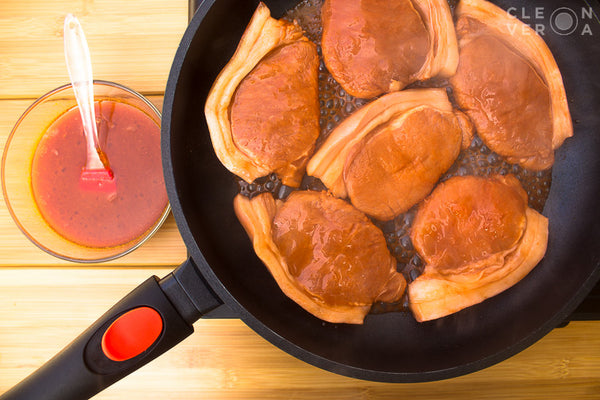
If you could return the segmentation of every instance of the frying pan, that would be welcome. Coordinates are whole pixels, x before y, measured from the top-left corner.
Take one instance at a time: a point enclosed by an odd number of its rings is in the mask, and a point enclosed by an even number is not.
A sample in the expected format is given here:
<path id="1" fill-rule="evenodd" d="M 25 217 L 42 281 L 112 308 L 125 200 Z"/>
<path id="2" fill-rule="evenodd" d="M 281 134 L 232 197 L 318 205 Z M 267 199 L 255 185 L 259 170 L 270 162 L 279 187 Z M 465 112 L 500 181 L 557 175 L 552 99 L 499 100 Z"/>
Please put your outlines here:
<path id="1" fill-rule="evenodd" d="M 600 142 L 600 81 L 597 67 L 600 63 L 600 45 L 599 4 L 581 0 L 564 1 L 497 1 L 499 5 L 525 20 L 552 27 L 551 11 L 566 8 L 577 11 L 579 28 L 588 24 L 592 34 L 555 32 L 546 28 L 544 38 L 555 56 L 562 72 L 576 133 L 557 151 L 550 193 L 543 212 L 550 220 L 548 251 L 538 266 L 517 285 L 482 303 L 441 319 L 418 324 L 409 313 L 391 313 L 368 315 L 363 326 L 326 323 L 307 313 L 282 293 L 254 252 L 246 234 L 234 215 L 232 201 L 238 190 L 237 181 L 220 163 L 214 154 L 203 113 L 204 102 L 213 81 L 231 56 L 258 2 L 234 0 L 205 0 L 200 6 L 183 37 L 175 57 L 165 93 L 162 128 L 162 150 L 165 179 L 173 213 L 190 255 L 189 259 L 164 278 L 151 277 L 117 304 L 54 358 L 4 395 L 1 399 L 81 399 L 88 398 L 158 356 L 193 332 L 192 323 L 208 311 L 225 302 L 249 326 L 276 346 L 309 363 L 333 372 L 361 379 L 391 382 L 414 382 L 446 379 L 479 370 L 512 356 L 535 342 L 564 320 L 584 298 L 600 278 Z M 159 336 L 148 343 L 140 354 L 131 353 L 121 361 L 112 360 L 102 348 L 102 338 L 115 321 L 127 322 L 125 326 L 144 324 L 135 311 L 143 306 L 151 308 L 161 318 L 147 329 Z M 277 19 L 297 2 L 292 1 L 265 1 Z M 534 13 L 538 7 L 546 12 L 540 21 L 526 20 L 540 15 Z M 593 11 L 592 18 L 583 19 L 582 8 Z M 122 333 L 113 331 L 119 348 Z"/>

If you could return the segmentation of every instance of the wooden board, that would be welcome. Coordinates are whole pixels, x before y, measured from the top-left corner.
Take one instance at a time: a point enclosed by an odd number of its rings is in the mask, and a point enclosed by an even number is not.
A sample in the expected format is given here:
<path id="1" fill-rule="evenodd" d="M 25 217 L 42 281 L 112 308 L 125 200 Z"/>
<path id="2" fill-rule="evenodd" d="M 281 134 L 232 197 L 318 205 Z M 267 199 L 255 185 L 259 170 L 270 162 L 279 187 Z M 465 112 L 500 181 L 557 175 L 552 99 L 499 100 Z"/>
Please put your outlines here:
<path id="1" fill-rule="evenodd" d="M 195 324 L 196 332 L 177 347 L 95 397 L 100 400 L 229 399 L 326 399 L 330 400 L 367 399 L 520 399 L 600 399 L 600 338 L 598 322 L 577 322 L 555 330 L 535 345 L 510 359 L 492 367 L 466 376 L 439 382 L 412 384 L 391 384 L 367 382 L 340 376 L 319 369 L 296 359 L 270 344 L 237 319 L 222 320 L 201 320 Z M 132 288 L 152 274 L 163 275 L 165 269 L 135 268 L 72 269 L 54 268 L 5 268 L 0 271 L 0 393 L 38 367 L 79 333 Z"/>
<path id="2" fill-rule="evenodd" d="M 195 324 L 196 333 L 172 350 L 95 397 L 103 400 L 252 399 L 331 399 L 335 400 L 406 399 L 600 399 L 600 322 L 578 322 L 554 331 L 535 345 L 512 358 L 488 369 L 466 376 L 440 382 L 413 384 L 391 384 L 367 382 L 344 377 L 307 365 L 271 345 L 237 319 L 201 320 Z M 90 44 L 96 78 L 120 82 L 151 97 L 155 104 L 160 105 L 172 60 L 187 23 L 187 0 L 2 0 L 0 6 L 0 144 L 2 149 L 14 123 L 35 98 L 68 81 L 62 47 L 62 20 L 69 11 L 80 18 Z M 128 292 L 151 275 L 163 276 L 186 258 L 186 250 L 172 216 L 151 240 L 128 256 L 103 265 L 80 265 L 52 258 L 29 242 L 13 222 L 4 203 L 0 201 L 0 394 L 40 366 Z"/>
<path id="3" fill-rule="evenodd" d="M 72 13 L 80 20 L 89 44 L 95 78 L 118 82 L 145 94 L 160 94 L 164 92 L 168 75 L 178 44 L 187 25 L 187 1 L 183 0 L 102 0 L 56 1 L 24 0 L 14 1 L 2 0 L 0 4 L 0 55 L 0 98 L 37 98 L 42 94 L 69 81 L 63 54 L 63 23 L 66 13 Z"/>

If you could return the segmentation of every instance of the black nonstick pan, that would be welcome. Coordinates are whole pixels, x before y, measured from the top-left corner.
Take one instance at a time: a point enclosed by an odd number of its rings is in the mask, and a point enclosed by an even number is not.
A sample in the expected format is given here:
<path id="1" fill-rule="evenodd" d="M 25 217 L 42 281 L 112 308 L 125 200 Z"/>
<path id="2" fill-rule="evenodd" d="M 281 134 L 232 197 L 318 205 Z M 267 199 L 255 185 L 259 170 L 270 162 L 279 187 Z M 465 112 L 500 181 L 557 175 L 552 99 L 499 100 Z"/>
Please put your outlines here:
<path id="1" fill-rule="evenodd" d="M 223 302 L 260 335 L 292 355 L 324 369 L 359 379 L 392 382 L 416 382 L 446 379 L 482 369 L 514 355 L 540 339 L 561 322 L 576 308 L 600 278 L 600 82 L 598 66 L 600 62 L 600 5 L 586 1 L 517 1 L 501 0 L 496 3 L 531 25 L 545 26 L 544 37 L 561 68 L 576 132 L 557 152 L 550 193 L 543 211 L 550 224 L 549 248 L 542 262 L 516 286 L 484 302 L 439 320 L 419 324 L 409 313 L 396 312 L 369 315 L 363 325 L 329 324 L 310 315 L 283 294 L 256 255 L 247 236 L 234 214 L 231 202 L 239 189 L 236 179 L 220 164 L 213 152 L 203 112 L 205 99 L 214 79 L 232 55 L 258 1 L 206 0 L 200 6 L 180 43 L 168 81 L 163 108 L 162 149 L 165 178 L 173 212 L 191 258 L 163 279 L 151 277 L 105 314 L 97 322 L 40 369 L 4 395 L 1 399 L 86 399 L 163 353 L 193 332 L 192 323 Z M 117 319 L 122 326 L 142 326 L 143 346 L 129 346 L 122 341 L 128 329 L 114 329 Z M 276 18 L 295 5 L 296 1 L 265 1 Z M 557 12 L 569 12 L 576 26 L 566 26 L 567 19 L 558 20 Z M 103 340 L 109 327 L 114 341 L 109 349 Z"/>

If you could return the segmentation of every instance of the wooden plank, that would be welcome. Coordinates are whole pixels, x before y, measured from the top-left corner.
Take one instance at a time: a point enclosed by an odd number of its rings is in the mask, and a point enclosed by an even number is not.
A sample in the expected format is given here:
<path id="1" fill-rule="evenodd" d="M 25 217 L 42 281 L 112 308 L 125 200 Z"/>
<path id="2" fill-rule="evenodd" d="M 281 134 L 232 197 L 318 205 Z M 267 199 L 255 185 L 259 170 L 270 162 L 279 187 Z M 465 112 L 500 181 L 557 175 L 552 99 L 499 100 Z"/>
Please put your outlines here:
<path id="1" fill-rule="evenodd" d="M 89 44 L 95 78 L 117 82 L 143 93 L 160 93 L 164 91 L 169 72 L 176 50 L 187 25 L 187 0 L 133 0 L 129 1 L 113 0 L 94 1 L 88 0 L 60 0 L 54 1 L 25 0 L 21 1 L 0 1 L 0 98 L 35 98 L 48 91 L 69 81 L 63 54 L 63 21 L 66 13 L 72 13 L 80 19 Z"/>
<path id="2" fill-rule="evenodd" d="M 488 369 L 463 377 L 440 382 L 415 384 L 388 384 L 367 382 L 344 377 L 307 365 L 271 345 L 238 320 L 201 320 L 195 324 L 197 332 L 176 348 L 99 395 L 97 399 L 338 399 L 489 399 L 547 399 L 551 398 L 600 399 L 600 322 L 578 322 L 554 331 L 535 345 L 512 358 Z M 62 21 L 69 11 L 80 18 L 90 45 L 96 78 L 118 82 L 146 94 L 162 94 L 175 51 L 187 24 L 187 0 L 60 0 L 54 1 L 22 0 L 0 2 L 0 100 L 0 140 L 2 147 L 13 124 L 34 98 L 68 81 L 62 46 Z M 84 266 L 65 262 L 47 255 L 28 241 L 11 220 L 6 207 L 0 206 L 0 394 L 45 362 L 119 299 L 152 274 L 163 276 L 186 257 L 185 247 L 171 217 L 154 238 L 130 255 L 102 266 Z M 160 106 L 161 96 L 152 99 Z"/>
<path id="3" fill-rule="evenodd" d="M 321 370 L 296 359 L 270 344 L 237 319 L 223 320 L 201 320 L 195 324 L 196 332 L 177 347 L 94 398 L 106 400 L 127 399 L 261 399 L 412 399 L 501 399 L 508 398 L 545 400 L 554 398 L 599 399 L 600 394 L 600 322 L 574 322 L 564 328 L 556 329 L 540 341 L 514 357 L 490 368 L 465 376 L 440 382 L 413 384 L 391 384 L 360 381 Z M 116 301 L 151 274 L 164 274 L 164 269 L 110 268 L 82 269 L 0 268 L 0 393 L 27 375 L 65 345 Z"/>
<path id="4" fill-rule="evenodd" d="M 70 265 L 74 264 L 58 259 L 46 253 L 30 242 L 18 228 L 12 219 L 2 198 L 0 210 L 0 266 L 13 265 L 30 265 L 43 266 Z M 149 241 L 133 252 L 119 259 L 108 263 L 114 265 L 143 265 L 156 266 L 163 265 L 172 266 L 181 263 L 186 257 L 186 248 L 177 229 L 174 219 L 171 215 L 161 228 Z M 32 102 L 31 100 L 0 100 L 0 151 L 4 152 L 4 146 L 13 126 L 20 116 Z M 151 96 L 150 100 L 161 109 L 162 105 L 162 96 Z"/>

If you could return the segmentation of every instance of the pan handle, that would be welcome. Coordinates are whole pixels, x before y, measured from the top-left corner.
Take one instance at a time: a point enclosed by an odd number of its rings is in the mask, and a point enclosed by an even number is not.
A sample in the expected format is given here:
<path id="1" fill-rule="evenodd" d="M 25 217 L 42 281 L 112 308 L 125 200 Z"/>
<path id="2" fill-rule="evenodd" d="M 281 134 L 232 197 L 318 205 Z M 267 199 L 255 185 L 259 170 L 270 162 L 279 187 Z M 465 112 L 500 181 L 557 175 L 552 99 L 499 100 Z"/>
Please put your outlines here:
<path id="1" fill-rule="evenodd" d="M 79 400 L 88 399 L 120 379 L 131 373 L 176 345 L 193 332 L 192 324 L 204 314 L 222 304 L 221 300 L 213 293 L 198 271 L 192 260 L 188 259 L 174 271 L 161 280 L 152 276 L 122 299 L 78 337 L 44 365 L 7 392 L 0 396 L 0 400 Z"/>

